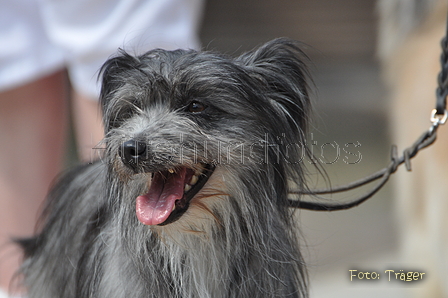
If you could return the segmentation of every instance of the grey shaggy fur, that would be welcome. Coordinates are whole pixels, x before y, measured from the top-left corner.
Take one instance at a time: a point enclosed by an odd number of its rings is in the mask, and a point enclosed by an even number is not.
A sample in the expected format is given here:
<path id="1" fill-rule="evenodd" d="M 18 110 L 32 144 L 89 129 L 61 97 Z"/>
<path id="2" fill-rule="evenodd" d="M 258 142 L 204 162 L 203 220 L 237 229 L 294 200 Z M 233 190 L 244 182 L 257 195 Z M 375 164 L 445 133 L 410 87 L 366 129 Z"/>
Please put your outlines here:
<path id="1" fill-rule="evenodd" d="M 304 187 L 300 163 L 307 151 L 304 138 L 310 105 L 307 90 L 308 74 L 304 65 L 304 56 L 297 43 L 287 39 L 277 39 L 236 58 L 214 53 L 189 50 L 168 51 L 157 49 L 135 57 L 123 52 L 106 62 L 102 69 L 102 89 L 101 96 L 106 132 L 104 157 L 95 163 L 81 166 L 65 174 L 52 189 L 44 215 L 42 232 L 34 238 L 20 241 L 27 256 L 22 269 L 29 298 L 136 297 L 196 297 L 200 298 L 239 297 L 307 297 L 307 279 L 292 211 L 287 207 L 288 182 Z M 212 175 L 195 196 L 183 206 L 185 212 L 166 224 L 150 226 L 142 224 L 136 217 L 136 198 L 148 191 L 152 175 L 181 167 L 197 170 L 208 166 Z M 146 157 L 131 165 L 123 156 L 123 144 L 131 139 L 144 144 Z"/>

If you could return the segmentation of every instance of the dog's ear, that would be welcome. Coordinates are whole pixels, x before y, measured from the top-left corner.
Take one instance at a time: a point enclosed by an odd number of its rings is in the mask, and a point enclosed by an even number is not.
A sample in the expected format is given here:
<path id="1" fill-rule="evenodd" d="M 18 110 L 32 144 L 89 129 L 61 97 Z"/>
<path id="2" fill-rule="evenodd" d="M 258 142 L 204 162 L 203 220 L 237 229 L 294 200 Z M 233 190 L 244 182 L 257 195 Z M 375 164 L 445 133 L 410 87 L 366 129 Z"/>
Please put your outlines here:
<path id="1" fill-rule="evenodd" d="M 310 78 L 306 63 L 310 60 L 301 48 L 304 44 L 287 38 L 278 38 L 264 44 L 259 48 L 243 54 L 236 59 L 246 64 L 245 65 L 259 68 L 265 70 L 264 74 L 267 76 L 276 74 L 291 78 L 291 83 L 298 84 L 301 88 L 303 92 L 307 92 L 308 85 L 307 83 Z"/>
<path id="2" fill-rule="evenodd" d="M 310 102 L 308 94 L 308 83 L 312 79 L 307 69 L 306 64 L 309 60 L 300 47 L 302 44 L 296 41 L 285 38 L 279 38 L 269 42 L 254 50 L 243 54 L 235 60 L 244 65 L 248 73 L 260 81 L 258 82 L 266 89 L 267 95 L 286 115 L 290 123 L 298 127 L 302 131 L 306 130 L 306 125 L 310 108 Z"/>
<path id="3" fill-rule="evenodd" d="M 104 63 L 100 70 L 98 78 L 101 82 L 100 102 L 103 110 L 106 108 L 112 94 L 116 90 L 124 84 L 123 78 L 127 77 L 124 74 L 138 65 L 139 61 L 137 58 L 130 55 L 123 50 L 119 49 L 119 56 L 111 58 Z"/>
<path id="4" fill-rule="evenodd" d="M 100 70 L 99 77 L 98 77 L 101 82 L 100 102 L 103 114 L 103 121 L 106 134 L 113 125 L 116 111 L 116 107 L 117 100 L 115 95 L 118 90 L 125 85 L 128 78 L 132 77 L 132 72 L 139 68 L 141 64 L 139 57 L 135 57 L 130 55 L 121 49 L 119 55 L 106 61 Z"/>
<path id="5" fill-rule="evenodd" d="M 287 162 L 274 163 L 277 173 L 286 173 L 288 178 L 282 177 L 276 186 L 288 179 L 295 182 L 299 188 L 305 185 L 302 165 L 298 165 L 305 155 L 312 155 L 306 144 L 306 137 L 311 109 L 311 105 L 309 96 L 308 83 L 312 81 L 306 65 L 309 60 L 301 49 L 301 43 L 285 38 L 280 38 L 269 42 L 254 50 L 236 58 L 236 62 L 243 66 L 245 71 L 254 81 L 253 85 L 258 87 L 259 104 L 267 103 L 266 113 L 262 123 L 267 123 L 272 144 L 283 143 L 287 146 L 268 146 L 268 161 L 283 160 Z M 292 144 L 296 146 L 288 146 Z"/>

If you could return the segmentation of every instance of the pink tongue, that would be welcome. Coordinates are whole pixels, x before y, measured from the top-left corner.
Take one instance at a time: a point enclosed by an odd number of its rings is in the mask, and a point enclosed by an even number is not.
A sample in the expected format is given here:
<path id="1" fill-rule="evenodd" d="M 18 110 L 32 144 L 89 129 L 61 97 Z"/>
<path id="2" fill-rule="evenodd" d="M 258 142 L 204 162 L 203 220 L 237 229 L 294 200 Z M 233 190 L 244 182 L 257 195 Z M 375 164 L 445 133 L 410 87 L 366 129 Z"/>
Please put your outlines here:
<path id="1" fill-rule="evenodd" d="M 186 168 L 181 168 L 171 175 L 167 172 L 162 173 L 155 173 L 148 193 L 137 197 L 136 202 L 136 214 L 139 221 L 146 225 L 155 225 L 163 223 L 168 218 L 172 211 L 176 200 L 182 199 L 184 192 L 184 188 L 186 172 Z"/>

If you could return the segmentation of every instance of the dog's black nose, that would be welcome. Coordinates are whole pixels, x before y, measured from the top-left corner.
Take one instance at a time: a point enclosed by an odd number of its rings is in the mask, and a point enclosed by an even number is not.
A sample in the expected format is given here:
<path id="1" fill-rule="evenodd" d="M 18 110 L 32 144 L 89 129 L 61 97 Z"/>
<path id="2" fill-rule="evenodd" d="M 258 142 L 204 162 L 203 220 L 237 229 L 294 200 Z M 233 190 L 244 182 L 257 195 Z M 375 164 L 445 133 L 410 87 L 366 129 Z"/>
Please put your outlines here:
<path id="1" fill-rule="evenodd" d="M 138 164 L 148 159 L 148 149 L 146 143 L 136 140 L 130 140 L 122 143 L 119 154 L 124 164 L 135 170 L 137 169 Z"/>

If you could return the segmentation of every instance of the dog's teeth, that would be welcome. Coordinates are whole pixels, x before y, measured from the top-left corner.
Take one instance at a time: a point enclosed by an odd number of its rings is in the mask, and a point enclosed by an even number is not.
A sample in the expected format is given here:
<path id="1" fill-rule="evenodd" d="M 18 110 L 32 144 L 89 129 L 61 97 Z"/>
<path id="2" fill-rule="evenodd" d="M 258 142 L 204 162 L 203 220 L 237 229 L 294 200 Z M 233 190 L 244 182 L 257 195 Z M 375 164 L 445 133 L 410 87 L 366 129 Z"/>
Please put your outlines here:
<path id="1" fill-rule="evenodd" d="M 196 184 L 198 180 L 198 176 L 197 175 L 193 175 L 191 179 L 189 184 L 193 186 L 194 185 Z"/>
<path id="2" fill-rule="evenodd" d="M 184 188 L 184 191 L 187 192 L 191 189 L 191 185 L 187 184 L 186 184 Z"/>
<path id="3" fill-rule="evenodd" d="M 172 213 L 175 209 L 176 207 L 175 203 L 172 208 L 172 212 L 171 210 Z"/>

